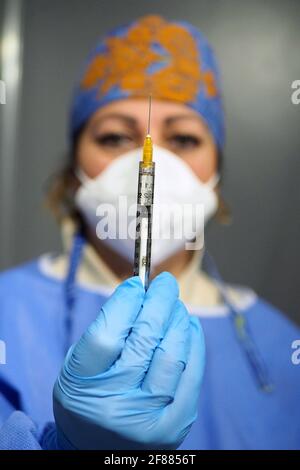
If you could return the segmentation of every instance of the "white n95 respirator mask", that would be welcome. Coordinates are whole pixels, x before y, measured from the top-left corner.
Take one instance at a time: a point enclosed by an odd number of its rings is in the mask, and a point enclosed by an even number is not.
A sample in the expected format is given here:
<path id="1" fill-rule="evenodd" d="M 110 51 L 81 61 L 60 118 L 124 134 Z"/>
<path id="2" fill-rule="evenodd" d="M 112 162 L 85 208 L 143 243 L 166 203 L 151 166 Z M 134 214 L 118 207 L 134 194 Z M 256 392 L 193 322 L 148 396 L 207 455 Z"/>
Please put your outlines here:
<path id="1" fill-rule="evenodd" d="M 217 175 L 213 176 L 209 182 L 204 183 L 199 180 L 187 164 L 177 155 L 161 147 L 153 145 L 153 158 L 156 163 L 153 211 L 151 262 L 153 266 L 157 265 L 181 249 L 201 249 L 203 245 L 204 225 L 214 214 L 217 208 L 217 197 L 214 189 L 218 179 Z M 77 175 L 82 184 L 75 194 L 75 203 L 83 217 L 90 227 L 95 230 L 97 237 L 122 256 L 132 262 L 134 257 L 137 201 L 138 167 L 142 156 L 143 149 L 139 148 L 118 157 L 109 164 L 96 178 L 92 179 L 86 176 L 81 169 L 77 169 Z"/>

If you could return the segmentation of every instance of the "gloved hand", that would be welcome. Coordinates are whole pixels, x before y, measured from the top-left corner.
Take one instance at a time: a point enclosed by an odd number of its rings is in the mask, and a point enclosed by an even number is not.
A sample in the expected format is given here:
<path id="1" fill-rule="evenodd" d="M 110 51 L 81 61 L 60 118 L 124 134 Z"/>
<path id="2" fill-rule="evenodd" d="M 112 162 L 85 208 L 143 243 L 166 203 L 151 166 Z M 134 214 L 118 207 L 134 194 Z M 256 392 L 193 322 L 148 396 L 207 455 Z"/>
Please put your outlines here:
<path id="1" fill-rule="evenodd" d="M 99 315 L 82 336 L 80 340 L 70 348 L 63 367 L 54 388 L 54 411 L 58 432 L 58 441 L 63 448 L 66 442 L 79 449 L 175 449 L 182 443 L 197 415 L 197 405 L 204 364 L 204 339 L 198 319 L 191 317 L 183 304 L 178 298 L 178 287 L 175 278 L 170 274 L 165 272 L 156 277 L 151 283 L 146 295 L 139 277 L 132 277 L 121 284 L 103 306 Z"/>

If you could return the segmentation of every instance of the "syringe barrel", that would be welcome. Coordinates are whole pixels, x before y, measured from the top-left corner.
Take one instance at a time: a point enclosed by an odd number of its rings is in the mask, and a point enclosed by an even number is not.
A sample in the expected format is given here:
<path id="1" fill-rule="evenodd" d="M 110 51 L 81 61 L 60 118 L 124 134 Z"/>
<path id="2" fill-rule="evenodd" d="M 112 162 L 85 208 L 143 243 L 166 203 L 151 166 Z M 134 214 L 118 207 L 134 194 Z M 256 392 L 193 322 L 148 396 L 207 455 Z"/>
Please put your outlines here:
<path id="1" fill-rule="evenodd" d="M 146 289 L 148 289 L 151 264 L 151 247 L 152 225 L 152 213 L 154 189 L 155 163 L 151 163 L 149 166 L 145 166 L 143 162 L 140 162 L 139 167 L 138 192 L 137 197 L 136 231 L 135 251 L 134 260 L 134 275 L 139 275 Z"/>

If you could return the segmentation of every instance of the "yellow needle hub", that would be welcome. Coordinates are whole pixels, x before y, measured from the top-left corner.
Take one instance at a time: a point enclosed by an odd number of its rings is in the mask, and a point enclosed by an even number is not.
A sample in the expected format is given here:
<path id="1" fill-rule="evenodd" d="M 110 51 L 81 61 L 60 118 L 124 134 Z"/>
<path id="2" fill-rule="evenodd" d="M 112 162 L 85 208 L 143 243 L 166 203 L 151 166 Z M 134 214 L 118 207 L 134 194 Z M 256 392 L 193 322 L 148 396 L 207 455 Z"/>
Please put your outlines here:
<path id="1" fill-rule="evenodd" d="M 153 160 L 152 161 L 153 155 L 153 145 L 151 136 L 148 134 L 147 134 L 144 141 L 143 154 L 143 167 L 147 167 L 152 166 Z"/>

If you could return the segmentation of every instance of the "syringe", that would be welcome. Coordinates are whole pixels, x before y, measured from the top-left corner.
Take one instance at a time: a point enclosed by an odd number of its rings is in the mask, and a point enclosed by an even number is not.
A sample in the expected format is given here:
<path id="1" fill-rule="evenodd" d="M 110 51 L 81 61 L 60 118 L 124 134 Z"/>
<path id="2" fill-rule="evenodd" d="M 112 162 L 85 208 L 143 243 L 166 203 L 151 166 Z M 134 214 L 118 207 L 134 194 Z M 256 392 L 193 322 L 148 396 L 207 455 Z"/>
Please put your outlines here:
<path id="1" fill-rule="evenodd" d="M 150 135 L 151 98 L 150 95 L 149 100 L 148 129 L 144 142 L 143 151 L 143 159 L 139 163 L 138 191 L 137 198 L 136 233 L 134 264 L 134 275 L 139 275 L 146 290 L 147 290 L 150 278 L 151 260 L 151 248 L 152 226 L 152 216 L 154 185 L 155 165 L 152 159 L 153 157 L 153 148 L 152 139 Z"/>

